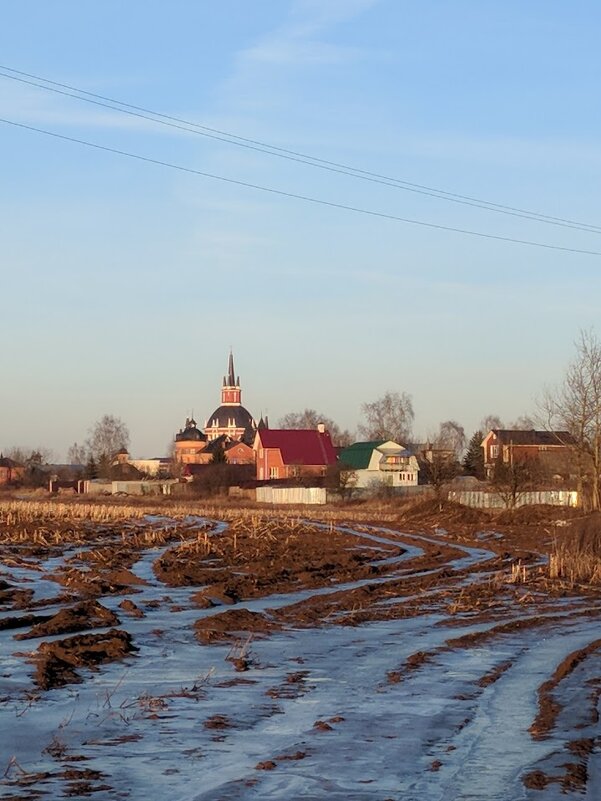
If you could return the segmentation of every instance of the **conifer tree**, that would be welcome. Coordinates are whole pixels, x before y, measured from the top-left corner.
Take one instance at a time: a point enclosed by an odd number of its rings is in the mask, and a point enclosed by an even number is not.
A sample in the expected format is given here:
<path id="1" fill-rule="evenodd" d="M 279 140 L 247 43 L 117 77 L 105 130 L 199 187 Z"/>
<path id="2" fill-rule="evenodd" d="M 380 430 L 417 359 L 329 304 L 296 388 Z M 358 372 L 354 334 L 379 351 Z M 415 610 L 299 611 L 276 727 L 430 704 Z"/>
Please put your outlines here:
<path id="1" fill-rule="evenodd" d="M 483 451 L 481 445 L 483 435 L 481 431 L 476 431 L 471 438 L 464 458 L 462 464 L 465 474 L 474 476 L 480 479 L 485 479 Z"/>
<path id="2" fill-rule="evenodd" d="M 228 461 L 227 456 L 223 447 L 218 447 L 214 452 L 211 458 L 210 464 L 226 464 Z"/>
<path id="3" fill-rule="evenodd" d="M 86 478 L 91 479 L 98 479 L 98 467 L 94 458 L 91 454 L 86 465 L 85 474 Z"/>

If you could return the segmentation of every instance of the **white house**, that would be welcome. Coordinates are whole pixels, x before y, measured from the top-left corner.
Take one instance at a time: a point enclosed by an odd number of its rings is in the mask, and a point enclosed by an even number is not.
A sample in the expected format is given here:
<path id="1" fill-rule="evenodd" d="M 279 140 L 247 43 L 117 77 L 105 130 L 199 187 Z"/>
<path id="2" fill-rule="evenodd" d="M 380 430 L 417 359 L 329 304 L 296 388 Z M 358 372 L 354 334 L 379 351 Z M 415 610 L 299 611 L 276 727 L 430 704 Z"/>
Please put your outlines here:
<path id="1" fill-rule="evenodd" d="M 419 465 L 416 457 L 402 445 L 391 441 L 378 440 L 367 442 L 358 442 L 342 450 L 339 456 L 339 464 L 351 468 L 357 475 L 357 487 L 366 488 L 378 483 L 387 484 L 393 487 L 403 487 L 416 486 L 418 482 Z"/>

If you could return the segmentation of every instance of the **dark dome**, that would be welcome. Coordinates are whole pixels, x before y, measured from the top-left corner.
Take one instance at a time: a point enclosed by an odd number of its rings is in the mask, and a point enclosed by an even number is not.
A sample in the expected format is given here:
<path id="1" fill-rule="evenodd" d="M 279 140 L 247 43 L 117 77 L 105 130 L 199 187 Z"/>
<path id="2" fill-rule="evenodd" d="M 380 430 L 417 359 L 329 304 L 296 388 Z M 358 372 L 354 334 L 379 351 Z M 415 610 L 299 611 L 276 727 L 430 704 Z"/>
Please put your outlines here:
<path id="1" fill-rule="evenodd" d="M 211 414 L 207 421 L 207 429 L 215 427 L 220 428 L 228 428 L 232 421 L 235 428 L 240 428 L 245 429 L 250 426 L 252 427 L 254 423 L 252 416 L 244 407 L 237 405 L 227 406 L 229 405 L 221 405 Z"/>
<path id="2" fill-rule="evenodd" d="M 196 422 L 193 418 L 186 421 L 185 428 L 178 433 L 175 438 L 176 441 L 205 441 L 208 439 L 203 432 L 196 427 Z"/>

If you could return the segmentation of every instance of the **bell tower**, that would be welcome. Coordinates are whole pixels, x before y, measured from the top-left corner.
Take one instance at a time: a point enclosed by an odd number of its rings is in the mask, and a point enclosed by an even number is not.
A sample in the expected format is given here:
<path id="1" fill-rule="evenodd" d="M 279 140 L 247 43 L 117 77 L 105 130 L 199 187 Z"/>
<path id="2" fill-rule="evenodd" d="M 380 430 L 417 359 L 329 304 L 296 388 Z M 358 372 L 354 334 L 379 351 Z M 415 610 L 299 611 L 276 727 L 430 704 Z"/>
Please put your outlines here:
<path id="1" fill-rule="evenodd" d="M 234 368 L 233 353 L 230 351 L 228 363 L 228 374 L 223 379 L 223 384 L 221 392 L 221 404 L 228 406 L 241 406 L 241 393 L 239 377 L 235 376 Z"/>

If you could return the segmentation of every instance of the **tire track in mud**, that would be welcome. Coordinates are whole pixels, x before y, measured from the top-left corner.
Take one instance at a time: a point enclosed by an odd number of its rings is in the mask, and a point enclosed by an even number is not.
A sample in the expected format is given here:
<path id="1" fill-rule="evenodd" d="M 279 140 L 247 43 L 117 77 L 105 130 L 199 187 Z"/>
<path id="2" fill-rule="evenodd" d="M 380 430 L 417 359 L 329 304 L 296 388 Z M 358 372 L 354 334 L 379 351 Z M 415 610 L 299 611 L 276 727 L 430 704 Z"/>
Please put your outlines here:
<path id="1" fill-rule="evenodd" d="M 150 569 L 151 562 L 156 561 L 157 551 L 150 550 L 140 558 L 136 564 L 131 566 L 134 573 L 147 584 L 140 587 L 141 593 L 135 597 L 139 602 L 151 604 L 156 600 L 159 593 L 165 594 L 165 586 L 157 582 Z M 324 594 L 338 592 L 364 584 L 374 580 L 370 579 L 357 582 L 352 582 L 334 587 L 325 587 L 260 599 L 240 604 L 240 607 L 265 606 L 267 603 L 281 607 L 295 603 L 302 597 L 309 597 L 313 594 Z M 134 635 L 136 639 L 141 635 L 142 628 L 148 628 L 154 615 L 149 611 L 149 618 L 144 621 L 136 621 L 135 627 L 127 623 L 127 629 L 134 629 Z M 409 547 L 398 557 L 398 561 L 414 559 L 420 555 L 420 549 Z M 362 538 L 386 544 L 388 541 L 383 537 L 364 532 L 357 535 Z M 113 597 L 103 596 L 103 600 L 109 608 L 115 605 L 117 598 L 123 598 L 121 594 Z M 190 588 L 180 591 L 169 590 L 171 595 L 190 595 Z M 95 685 L 98 679 L 102 680 L 102 676 L 87 676 L 89 685 Z M 199 611 L 190 609 L 184 617 L 198 616 Z M 220 610 L 218 607 L 211 610 L 206 610 L 205 614 L 219 614 Z M 106 667 L 103 673 L 106 678 L 115 670 Z M 61 559 L 57 559 L 52 568 L 59 570 Z M 387 543 L 395 547 L 399 545 L 398 538 Z M 387 576 L 383 576 L 376 579 L 378 583 L 387 581 Z M 273 714 L 274 708 L 270 707 L 267 711 L 268 717 Z M 175 597 L 168 602 L 185 600 Z M 50 781 L 52 777 L 45 777 L 43 781 Z M 124 716 L 124 712 L 120 712 L 119 716 Z M 261 721 L 261 714 L 257 720 Z M 395 563 L 396 558 L 390 561 Z M 107 718 L 112 717 L 107 714 Z M 33 777 L 28 777 L 28 781 Z"/>
<path id="2" fill-rule="evenodd" d="M 247 599 L 228 607 L 195 608 L 189 600 L 198 587 L 166 588 L 151 570 L 160 551 L 147 551 L 131 569 L 145 583 L 134 597 L 146 616 L 123 622 L 140 648 L 121 685 L 114 686 L 124 669 L 110 666 L 89 677 L 78 700 L 78 735 L 63 727 L 67 753 L 84 755 L 103 771 L 116 793 L 134 789 L 134 797 L 243 801 L 254 798 L 377 799 L 499 798 L 507 801 L 522 797 L 521 771 L 549 753 L 547 744 L 533 743 L 527 729 L 535 714 L 536 690 L 545 678 L 540 669 L 526 682 L 520 674 L 532 667 L 551 664 L 568 641 L 558 631 L 557 642 L 547 639 L 538 655 L 527 639 L 533 630 L 525 625 L 492 632 L 495 624 L 460 617 L 455 639 L 472 636 L 479 626 L 482 637 L 441 652 L 395 685 L 382 685 L 382 678 L 405 653 L 408 660 L 418 643 L 423 654 L 444 646 L 448 638 L 447 621 L 443 594 L 455 597 L 463 581 L 486 582 L 486 563 L 502 567 L 494 551 L 435 538 L 374 527 L 352 533 L 364 540 L 411 547 L 389 564 L 387 573 L 350 582 Z M 250 643 L 246 670 L 238 674 L 226 659 L 230 643 L 203 649 L 192 641 L 191 626 L 197 620 L 216 620 L 238 610 L 274 618 L 285 627 Z M 324 617 L 325 604 L 351 611 L 358 592 L 364 592 L 375 610 L 374 619 Z M 521 732 L 518 749 L 507 748 L 502 765 L 502 745 L 491 731 L 506 726 L 509 733 Z M 52 694 L 55 724 L 45 727 L 49 738 L 69 706 L 64 692 Z M 413 616 L 380 616 L 379 604 L 416 605 Z M 299 603 L 318 611 L 307 629 L 297 629 Z M 423 564 L 437 548 L 441 553 L 439 565 Z M 488 759 L 492 777 L 487 785 L 481 775 Z M 102 599 L 113 610 L 124 595 Z M 519 605 L 507 610 L 511 616 L 525 616 Z M 199 769 L 203 775 L 203 788 L 193 789 Z M 224 722 L 221 727 L 203 726 L 210 720 Z M 573 632 L 571 643 L 588 634 Z M 374 551 L 374 562 L 386 562 Z M 217 664 L 215 679 L 207 674 Z M 428 605 L 439 594 L 441 603 Z M 108 695 L 98 702 L 103 687 Z"/>
<path id="3" fill-rule="evenodd" d="M 508 798 L 507 770 L 502 770 L 503 779 L 491 793 L 491 788 L 488 782 L 484 785 L 476 779 L 483 775 L 484 767 L 494 765 L 494 760 L 490 761 L 491 752 L 481 746 L 479 750 L 484 750 L 487 754 L 487 760 L 476 760 L 475 772 L 461 770 L 464 779 L 460 782 L 452 781 L 457 789 L 461 788 L 461 795 L 448 796 L 448 786 L 444 789 L 444 784 L 441 780 L 444 772 L 444 763 L 439 759 L 433 759 L 430 765 L 431 772 L 437 774 L 436 781 L 428 783 L 429 793 L 426 797 L 431 798 L 444 797 L 479 798 L 486 797 L 503 799 Z M 521 637 L 531 629 L 565 622 L 566 617 L 570 618 L 569 625 L 573 625 L 573 615 L 569 612 L 561 612 L 557 615 L 534 616 L 524 619 L 518 618 L 507 623 L 489 627 L 476 633 L 469 632 L 451 642 L 443 649 L 449 651 L 458 647 L 480 646 L 512 633 L 518 633 Z M 486 673 L 478 678 L 474 683 L 482 691 L 498 682 L 502 685 L 505 674 L 511 670 L 528 649 L 522 642 L 518 646 L 517 651 L 513 658 L 495 665 Z M 460 720 L 454 724 L 455 732 L 449 730 L 447 725 L 447 735 L 460 736 L 462 732 L 481 727 L 468 716 Z M 517 765 L 512 765 L 513 774 L 510 778 L 515 778 L 515 772 L 519 772 L 524 766 L 524 756 L 528 751 L 523 742 L 515 754 Z M 561 631 L 550 652 L 554 656 L 569 646 L 565 633 Z M 453 700 L 461 701 L 477 699 L 478 693 L 465 694 L 458 693 Z M 410 792 L 418 788 L 423 782 L 408 781 L 403 788 L 403 793 Z M 581 616 L 588 617 L 597 613 L 598 609 L 590 608 L 581 610 Z M 447 744 L 447 753 L 457 749 L 457 745 Z M 515 792 L 521 795 L 519 782 L 515 787 Z M 424 798 L 420 789 L 417 795 L 411 797 Z M 500 692 L 497 688 L 492 696 L 499 696 Z M 530 696 L 536 685 L 532 685 L 529 689 Z M 527 717 L 520 720 L 522 724 L 528 721 Z M 463 734 L 463 740 L 467 739 L 470 734 Z M 520 732 L 525 731 L 525 726 L 521 725 Z M 418 659 L 419 664 L 429 661 Z M 536 754 L 531 752 L 531 758 L 535 758 Z M 522 699 L 516 694 L 519 704 Z M 439 787 L 438 795 L 434 788 Z M 445 760 L 448 764 L 449 760 L 447 756 Z M 402 798 L 410 798 L 404 794 Z M 368 797 L 360 795 L 356 798 Z M 441 726 L 443 732 L 446 726 Z M 511 736 L 511 732 L 505 736 Z M 502 759 L 506 758 L 501 754 Z"/>

